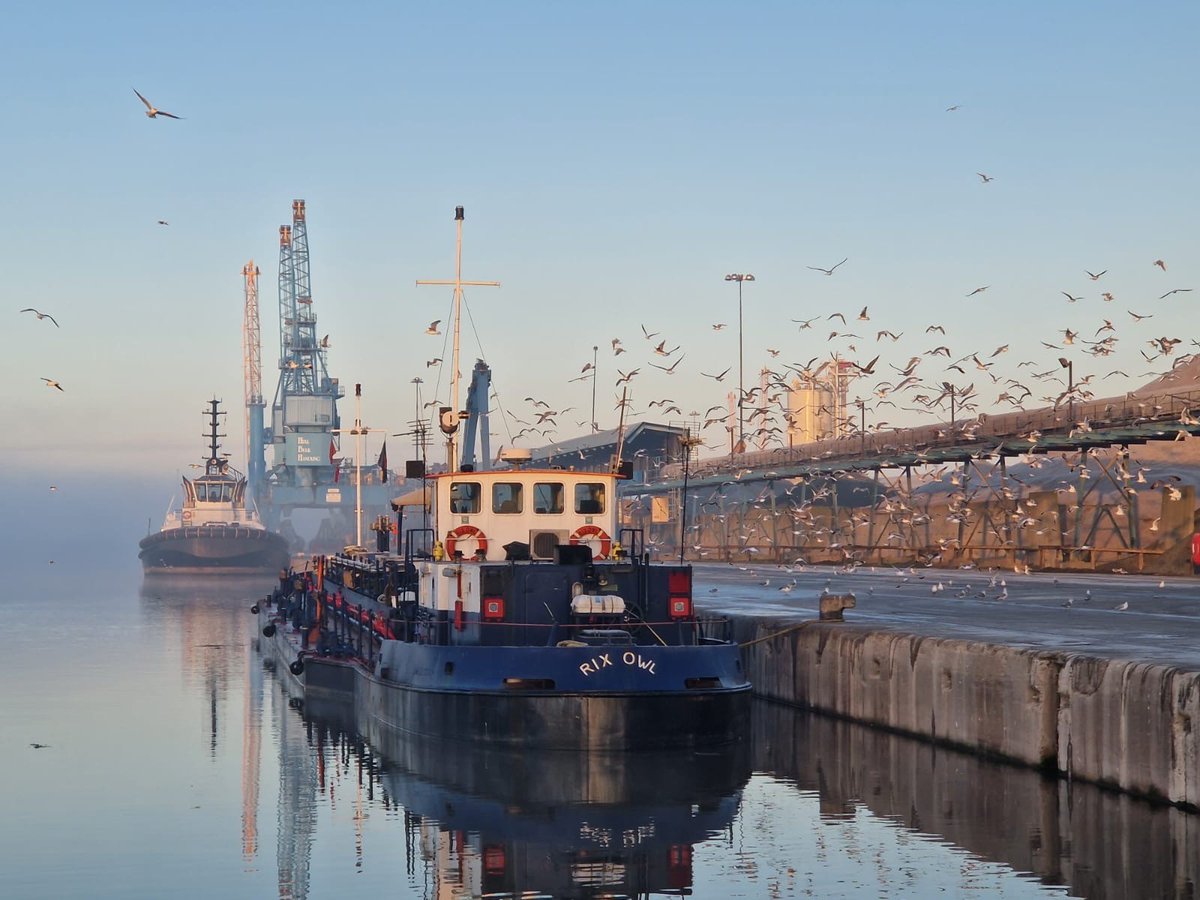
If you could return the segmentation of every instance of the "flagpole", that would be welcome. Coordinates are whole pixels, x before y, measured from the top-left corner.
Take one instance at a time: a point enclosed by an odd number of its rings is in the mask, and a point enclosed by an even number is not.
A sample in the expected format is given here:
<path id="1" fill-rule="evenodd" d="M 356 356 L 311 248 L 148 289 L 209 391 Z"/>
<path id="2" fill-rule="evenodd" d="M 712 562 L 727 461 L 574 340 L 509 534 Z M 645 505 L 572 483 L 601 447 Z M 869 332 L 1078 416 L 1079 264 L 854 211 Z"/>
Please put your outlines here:
<path id="1" fill-rule="evenodd" d="M 355 546 L 362 547 L 362 525 L 361 480 L 362 437 L 372 431 L 386 432 L 386 429 L 374 429 L 363 427 L 361 419 L 361 384 L 355 384 L 356 412 L 354 427 L 350 429 L 332 429 L 335 434 L 349 433 L 355 436 L 356 459 L 355 464 L 355 494 L 356 542 Z"/>
<path id="2" fill-rule="evenodd" d="M 356 547 L 362 547 L 361 469 L 362 447 L 361 400 L 361 384 L 356 384 L 356 415 L 354 428 L 356 447 L 356 476 L 355 481 L 356 505 L 355 509 L 356 519 Z"/>

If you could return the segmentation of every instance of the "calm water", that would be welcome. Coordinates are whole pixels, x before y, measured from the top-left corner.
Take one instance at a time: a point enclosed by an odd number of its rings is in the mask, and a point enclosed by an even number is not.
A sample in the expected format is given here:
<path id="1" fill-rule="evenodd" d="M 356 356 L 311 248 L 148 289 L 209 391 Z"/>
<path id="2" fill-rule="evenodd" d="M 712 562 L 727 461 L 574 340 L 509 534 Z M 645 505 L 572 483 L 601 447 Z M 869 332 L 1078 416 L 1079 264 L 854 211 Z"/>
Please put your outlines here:
<path id="1" fill-rule="evenodd" d="M 362 739 L 334 711 L 293 708 L 252 647 L 253 620 L 247 608 L 267 585 L 144 587 L 135 564 L 108 571 L 29 562 L 0 598 L 5 651 L 0 660 L 0 797 L 0 895 L 17 898 L 630 896 L 781 897 L 1079 896 L 1083 897 L 1196 897 L 1200 859 L 1200 819 L 1190 816 L 852 726 L 768 705 L 756 707 L 753 736 L 741 753 L 613 759 L 566 756 L 498 757 L 371 734 Z"/>

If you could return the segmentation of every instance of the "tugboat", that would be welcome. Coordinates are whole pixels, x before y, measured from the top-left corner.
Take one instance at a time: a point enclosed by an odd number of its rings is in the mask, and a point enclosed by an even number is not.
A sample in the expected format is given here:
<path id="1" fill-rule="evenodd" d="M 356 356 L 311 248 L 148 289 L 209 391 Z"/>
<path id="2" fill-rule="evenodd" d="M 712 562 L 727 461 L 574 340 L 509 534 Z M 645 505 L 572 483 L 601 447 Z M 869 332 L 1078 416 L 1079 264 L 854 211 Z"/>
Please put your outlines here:
<path id="1" fill-rule="evenodd" d="M 278 571 L 288 567 L 289 553 L 285 539 L 264 526 L 253 509 L 246 506 L 246 478 L 219 453 L 218 433 L 219 401 L 213 399 L 205 415 L 210 418 L 209 451 L 201 477 L 183 479 L 184 495 L 182 507 L 169 509 L 161 530 L 140 540 L 140 557 L 146 575 L 243 575 Z"/>
<path id="2" fill-rule="evenodd" d="M 452 374 L 452 406 L 441 410 L 440 427 L 447 437 L 448 471 L 427 477 L 421 495 L 430 517 L 405 531 L 402 554 L 356 547 L 317 561 L 315 571 L 296 581 L 279 611 L 258 607 L 263 633 L 306 697 L 342 695 L 373 723 L 411 735 L 500 746 L 579 751 L 653 750 L 717 746 L 738 741 L 748 728 L 750 691 L 728 618 L 699 616 L 693 608 L 691 565 L 652 562 L 640 530 L 619 526 L 617 485 L 628 472 L 526 468 L 529 451 L 500 454 L 510 467 L 480 472 L 456 458 L 458 378 Z M 453 374 L 457 369 L 461 271 L 455 281 Z M 456 213 L 461 248 L 462 207 Z"/>

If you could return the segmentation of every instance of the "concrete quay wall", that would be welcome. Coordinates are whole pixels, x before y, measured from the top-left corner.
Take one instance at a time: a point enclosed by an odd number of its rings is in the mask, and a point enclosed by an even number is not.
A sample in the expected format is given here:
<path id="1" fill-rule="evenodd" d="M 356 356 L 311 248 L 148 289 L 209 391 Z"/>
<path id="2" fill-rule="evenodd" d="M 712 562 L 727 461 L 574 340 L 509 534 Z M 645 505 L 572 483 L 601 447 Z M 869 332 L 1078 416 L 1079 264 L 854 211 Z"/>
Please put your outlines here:
<path id="1" fill-rule="evenodd" d="M 836 622 L 768 620 L 734 616 L 735 626 L 749 677 L 758 696 L 1043 769 L 1190 808 L 1200 808 L 1200 673 L 1159 665 L 880 630 Z"/>

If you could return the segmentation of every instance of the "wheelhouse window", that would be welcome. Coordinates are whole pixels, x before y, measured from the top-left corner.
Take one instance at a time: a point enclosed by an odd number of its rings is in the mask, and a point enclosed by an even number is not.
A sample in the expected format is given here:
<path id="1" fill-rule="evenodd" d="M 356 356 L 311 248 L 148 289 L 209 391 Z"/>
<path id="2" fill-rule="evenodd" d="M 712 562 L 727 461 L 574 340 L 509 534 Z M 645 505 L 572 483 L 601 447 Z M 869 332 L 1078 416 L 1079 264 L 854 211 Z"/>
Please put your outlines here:
<path id="1" fill-rule="evenodd" d="M 495 514 L 517 514 L 523 511 L 522 485 L 518 483 L 501 483 L 493 484 L 492 495 L 492 509 Z"/>
<path id="2" fill-rule="evenodd" d="M 601 483 L 578 483 L 575 487 L 575 512 L 584 515 L 603 514 L 605 510 L 605 485 Z"/>
<path id="3" fill-rule="evenodd" d="M 556 482 L 552 483 L 534 483 L 534 505 L 536 514 L 561 514 L 564 510 L 564 487 L 562 483 Z"/>
<path id="4" fill-rule="evenodd" d="M 479 482 L 452 482 L 450 488 L 450 513 L 455 514 L 476 514 L 480 512 L 481 504 L 481 490 Z"/>
<path id="5" fill-rule="evenodd" d="M 232 485 L 219 483 L 199 482 L 195 484 L 196 500 L 206 502 L 232 502 Z"/>

